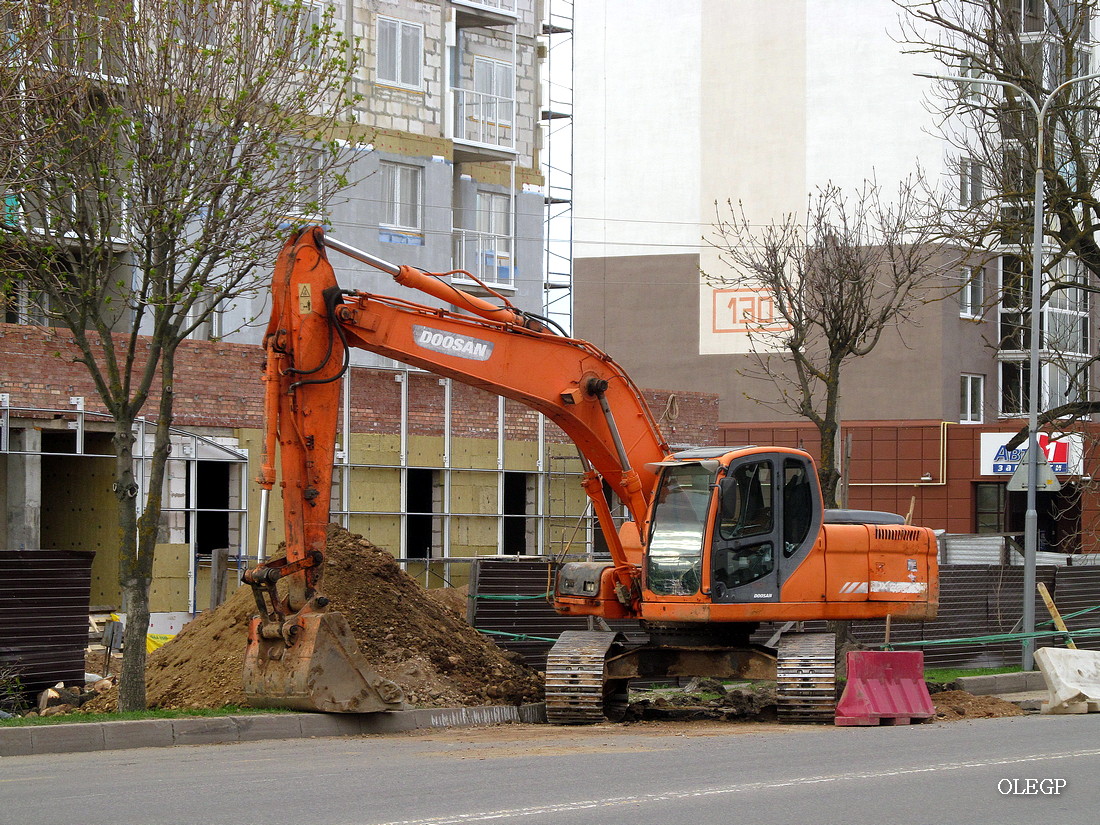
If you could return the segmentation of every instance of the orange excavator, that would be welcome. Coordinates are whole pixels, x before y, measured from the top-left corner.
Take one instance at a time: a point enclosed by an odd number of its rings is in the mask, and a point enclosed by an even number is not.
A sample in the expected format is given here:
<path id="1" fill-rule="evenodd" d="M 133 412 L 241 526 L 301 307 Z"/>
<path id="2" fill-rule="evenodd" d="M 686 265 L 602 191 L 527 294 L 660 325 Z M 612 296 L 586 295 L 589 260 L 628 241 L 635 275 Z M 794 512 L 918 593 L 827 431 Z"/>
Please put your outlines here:
<path id="1" fill-rule="evenodd" d="M 243 675 L 251 704 L 335 712 L 374 712 L 402 707 L 401 690 L 375 673 L 359 652 L 343 615 L 329 609 L 320 576 L 324 558 L 341 387 L 351 348 L 361 348 L 523 403 L 551 419 L 574 441 L 586 465 L 583 483 L 610 553 L 610 561 L 567 562 L 559 569 L 552 598 L 558 613 L 591 617 L 602 629 L 565 632 L 549 653 L 546 670 L 547 714 L 553 723 L 593 722 L 622 715 L 629 680 L 693 676 L 776 679 L 780 717 L 791 720 L 831 720 L 834 703 L 834 635 L 798 632 L 805 620 L 933 619 L 938 604 L 937 543 L 933 532 L 889 513 L 824 509 L 814 461 L 802 450 L 759 446 L 670 449 L 637 387 L 613 360 L 590 343 L 567 336 L 546 319 L 461 291 L 444 276 L 388 263 L 327 236 L 315 226 L 291 236 L 278 258 L 272 282 L 272 312 L 264 339 L 265 425 L 260 534 L 266 533 L 267 501 L 274 483 L 276 447 L 281 465 L 286 555 L 246 571 L 260 611 L 250 624 Z M 340 289 L 327 256 L 330 248 L 392 274 L 397 283 L 450 304 L 447 309 L 382 295 Z M 606 624 L 613 620 L 638 620 L 648 640 L 631 642 Z M 761 622 L 781 626 L 767 647 L 749 642 Z M 617 527 L 606 489 L 624 505 L 628 517 Z"/>

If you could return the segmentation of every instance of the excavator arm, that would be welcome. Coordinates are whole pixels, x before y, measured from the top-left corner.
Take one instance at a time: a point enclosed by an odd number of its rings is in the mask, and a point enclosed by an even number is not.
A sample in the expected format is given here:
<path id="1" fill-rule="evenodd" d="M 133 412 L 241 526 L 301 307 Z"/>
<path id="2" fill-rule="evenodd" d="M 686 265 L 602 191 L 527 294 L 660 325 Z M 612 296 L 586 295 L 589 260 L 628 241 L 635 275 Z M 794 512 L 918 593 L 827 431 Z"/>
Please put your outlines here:
<path id="1" fill-rule="evenodd" d="M 311 707 L 310 699 L 287 703 L 284 685 L 306 680 L 299 671 L 320 654 L 298 644 L 306 635 L 302 619 L 325 613 L 325 599 L 316 592 L 328 521 L 342 376 L 353 348 L 367 350 L 522 403 L 552 419 L 575 443 L 586 463 L 585 486 L 612 554 L 617 593 L 626 610 L 634 611 L 640 591 L 641 536 L 655 482 L 652 465 L 663 460 L 669 451 L 638 388 L 612 359 L 589 343 L 553 332 L 549 325 L 507 305 L 499 306 L 459 290 L 443 277 L 388 263 L 326 237 L 317 226 L 294 234 L 279 255 L 272 282 L 272 314 L 264 337 L 265 433 L 260 483 L 263 493 L 261 520 L 266 521 L 267 498 L 276 481 L 275 456 L 279 450 L 287 557 L 248 570 L 243 579 L 253 586 L 261 616 L 253 621 L 246 663 L 246 690 L 255 703 Z M 450 303 L 453 309 L 437 308 L 410 300 L 340 289 L 325 248 L 331 247 L 392 274 L 396 282 Z M 614 526 L 604 484 L 624 503 L 637 529 L 625 543 Z M 311 645 L 326 648 L 323 632 Z M 283 659 L 299 662 L 291 667 L 279 663 Z"/>

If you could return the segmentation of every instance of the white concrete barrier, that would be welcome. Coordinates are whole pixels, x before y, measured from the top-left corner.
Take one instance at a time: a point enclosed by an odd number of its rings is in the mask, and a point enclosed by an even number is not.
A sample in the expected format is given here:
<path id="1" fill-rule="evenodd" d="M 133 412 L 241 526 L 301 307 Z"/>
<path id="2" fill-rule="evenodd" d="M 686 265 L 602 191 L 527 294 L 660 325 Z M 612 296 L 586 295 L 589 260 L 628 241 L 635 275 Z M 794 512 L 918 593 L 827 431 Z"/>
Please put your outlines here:
<path id="1" fill-rule="evenodd" d="M 1046 682 L 1049 697 L 1042 705 L 1041 714 L 1058 714 L 1100 712 L 1100 652 L 1095 651 L 1059 648 L 1039 648 L 1035 653 L 1034 658 Z"/>

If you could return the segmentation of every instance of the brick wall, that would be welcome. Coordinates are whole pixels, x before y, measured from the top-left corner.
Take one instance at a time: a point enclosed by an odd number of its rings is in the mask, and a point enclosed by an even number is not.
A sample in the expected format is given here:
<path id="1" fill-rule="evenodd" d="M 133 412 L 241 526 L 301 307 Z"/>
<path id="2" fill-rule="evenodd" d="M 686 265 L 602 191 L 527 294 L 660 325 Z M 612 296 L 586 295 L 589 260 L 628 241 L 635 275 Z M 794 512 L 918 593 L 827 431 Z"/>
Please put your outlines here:
<path id="1" fill-rule="evenodd" d="M 262 424 L 261 348 L 254 345 L 213 342 L 184 342 L 178 351 L 175 381 L 175 424 L 181 427 L 259 428 Z M 84 396 L 89 411 L 105 411 L 85 366 L 75 360 L 80 355 L 69 331 L 0 323 L 0 392 L 10 393 L 12 406 L 69 409 L 69 396 Z M 670 443 L 710 444 L 717 442 L 717 395 L 649 389 L 643 393 Z M 351 416 L 354 433 L 397 434 L 400 430 L 401 386 L 391 371 L 355 368 L 351 380 Z M 497 435 L 497 395 L 455 382 L 452 387 L 451 433 L 456 437 L 494 439 Z M 437 436 L 442 433 L 445 390 L 435 375 L 415 373 L 409 375 L 409 435 Z M 538 431 L 537 414 L 517 402 L 507 401 L 506 408 L 505 438 L 520 441 L 535 440 Z M 550 422 L 547 429 L 550 440 L 565 441 L 564 435 Z M 154 418 L 159 381 L 144 414 Z M 144 348 L 149 339 L 139 339 Z"/>
<path id="2" fill-rule="evenodd" d="M 216 342 L 184 342 L 178 350 L 175 383 L 175 422 L 177 426 L 259 427 L 262 420 L 262 396 L 260 376 L 262 353 L 258 346 Z M 88 411 L 105 412 L 87 368 L 76 360 L 81 355 L 70 332 L 63 330 L 0 323 L 0 392 L 10 393 L 12 406 L 69 409 L 69 396 L 84 396 Z M 155 400 L 160 391 L 159 379 L 154 385 L 152 399 L 144 411 L 150 418 L 155 416 Z M 138 362 L 143 363 L 148 353 L 148 338 L 139 338 Z M 97 347 L 97 357 L 102 357 L 102 350 Z"/>

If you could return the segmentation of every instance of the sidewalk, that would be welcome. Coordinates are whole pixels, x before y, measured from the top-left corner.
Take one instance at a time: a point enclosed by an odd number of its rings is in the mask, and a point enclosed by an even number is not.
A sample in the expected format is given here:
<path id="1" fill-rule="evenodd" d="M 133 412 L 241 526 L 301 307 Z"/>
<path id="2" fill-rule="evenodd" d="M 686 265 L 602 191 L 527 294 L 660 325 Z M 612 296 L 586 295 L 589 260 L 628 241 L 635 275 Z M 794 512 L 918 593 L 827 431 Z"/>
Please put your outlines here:
<path id="1" fill-rule="evenodd" d="M 233 716 L 55 724 L 0 728 L 0 757 L 152 747 L 246 742 L 263 740 L 384 734 L 424 729 L 518 722 L 532 723 L 545 722 L 545 704 L 414 710 L 372 714 L 346 714 L 280 713 Z"/>

